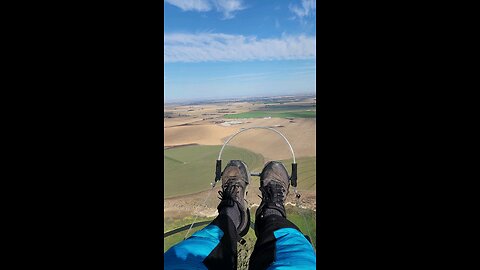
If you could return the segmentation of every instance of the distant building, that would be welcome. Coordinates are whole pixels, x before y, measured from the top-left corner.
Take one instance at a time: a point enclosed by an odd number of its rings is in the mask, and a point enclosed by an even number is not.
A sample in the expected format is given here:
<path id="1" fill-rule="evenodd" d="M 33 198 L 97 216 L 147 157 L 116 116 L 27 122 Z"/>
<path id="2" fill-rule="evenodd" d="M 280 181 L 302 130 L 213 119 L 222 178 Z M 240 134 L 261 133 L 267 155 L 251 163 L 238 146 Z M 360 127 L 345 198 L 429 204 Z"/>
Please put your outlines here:
<path id="1" fill-rule="evenodd" d="M 220 124 L 223 126 L 229 126 L 234 125 L 241 124 L 244 122 L 238 121 L 227 121 L 229 122 L 224 122 Z"/>

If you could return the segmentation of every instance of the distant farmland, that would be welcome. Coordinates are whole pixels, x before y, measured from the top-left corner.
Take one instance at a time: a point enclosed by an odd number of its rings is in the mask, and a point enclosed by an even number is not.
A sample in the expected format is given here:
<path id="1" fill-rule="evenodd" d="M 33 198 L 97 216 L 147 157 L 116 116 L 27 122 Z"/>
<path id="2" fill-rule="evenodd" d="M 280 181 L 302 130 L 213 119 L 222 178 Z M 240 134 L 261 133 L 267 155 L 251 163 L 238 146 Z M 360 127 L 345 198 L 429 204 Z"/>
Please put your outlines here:
<path id="1" fill-rule="evenodd" d="M 194 193 L 210 189 L 210 183 L 214 180 L 215 170 L 215 162 L 218 156 L 221 146 L 213 146 L 196 145 L 192 146 L 178 147 L 164 150 L 164 198 L 167 198 Z M 262 155 L 243 149 L 231 146 L 227 146 L 222 155 L 222 171 L 229 160 L 235 159 L 239 159 L 245 162 L 250 170 L 263 166 L 264 159 Z"/>
<path id="2" fill-rule="evenodd" d="M 248 112 L 240 113 L 236 114 L 232 114 L 224 115 L 224 118 L 230 119 L 247 118 L 262 118 L 266 117 L 279 118 L 316 118 L 316 111 L 297 111 L 285 112 L 265 111 L 252 111 Z"/>
<path id="3" fill-rule="evenodd" d="M 308 104 L 288 104 L 284 105 L 267 105 L 259 109 L 241 113 L 233 114 L 227 114 L 223 116 L 228 119 L 243 118 L 262 118 L 266 117 L 279 118 L 316 118 L 316 105 Z"/>

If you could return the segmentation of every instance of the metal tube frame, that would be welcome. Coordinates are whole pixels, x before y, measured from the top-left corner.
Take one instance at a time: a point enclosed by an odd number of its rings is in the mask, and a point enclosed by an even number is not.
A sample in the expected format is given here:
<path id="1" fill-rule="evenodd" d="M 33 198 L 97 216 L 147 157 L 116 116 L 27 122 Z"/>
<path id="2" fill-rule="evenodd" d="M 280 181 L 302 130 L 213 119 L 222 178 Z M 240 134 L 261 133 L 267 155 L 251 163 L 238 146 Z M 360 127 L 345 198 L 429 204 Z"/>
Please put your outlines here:
<path id="1" fill-rule="evenodd" d="M 296 163 L 295 155 L 292 147 L 290 143 L 286 137 L 280 132 L 275 129 L 268 127 L 251 127 L 249 128 L 244 128 L 232 135 L 223 145 L 220 152 L 217 160 L 221 160 L 221 156 L 225 146 L 236 136 L 241 133 L 248 130 L 255 129 L 262 129 L 269 130 L 273 131 L 282 137 L 288 145 L 292 154 L 293 159 L 293 163 Z"/>

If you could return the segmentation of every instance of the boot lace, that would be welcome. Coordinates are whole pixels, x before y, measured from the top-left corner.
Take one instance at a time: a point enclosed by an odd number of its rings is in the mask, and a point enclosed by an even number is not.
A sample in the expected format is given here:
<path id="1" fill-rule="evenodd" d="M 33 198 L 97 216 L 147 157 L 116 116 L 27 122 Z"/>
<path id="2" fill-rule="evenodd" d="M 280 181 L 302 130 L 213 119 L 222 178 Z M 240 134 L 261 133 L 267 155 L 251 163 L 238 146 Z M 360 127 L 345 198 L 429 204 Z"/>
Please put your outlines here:
<path id="1" fill-rule="evenodd" d="M 222 190 L 218 191 L 219 196 L 218 198 L 222 201 L 222 205 L 225 204 L 229 206 L 233 206 L 233 204 L 237 199 L 237 195 L 239 192 L 240 185 L 235 181 L 236 179 L 235 177 L 231 177 L 223 187 L 222 185 Z"/>
<path id="2" fill-rule="evenodd" d="M 262 196 L 258 196 L 266 202 L 278 203 L 282 204 L 285 200 L 286 194 L 284 186 L 279 183 L 275 181 L 272 181 L 267 185 L 259 188 L 262 193 Z"/>

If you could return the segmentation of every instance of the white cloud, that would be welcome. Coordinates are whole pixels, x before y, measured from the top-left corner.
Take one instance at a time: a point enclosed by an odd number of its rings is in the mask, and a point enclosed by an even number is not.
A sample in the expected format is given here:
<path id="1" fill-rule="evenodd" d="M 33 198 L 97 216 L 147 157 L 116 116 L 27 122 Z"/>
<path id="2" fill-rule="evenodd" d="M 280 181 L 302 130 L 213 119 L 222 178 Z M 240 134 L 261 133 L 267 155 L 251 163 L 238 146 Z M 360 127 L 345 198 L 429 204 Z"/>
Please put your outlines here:
<path id="1" fill-rule="evenodd" d="M 302 0 L 301 2 L 301 6 L 294 5 L 290 4 L 289 7 L 290 11 L 292 11 L 297 17 L 302 18 L 306 16 L 310 16 L 310 15 L 314 16 L 316 11 L 316 0 Z"/>
<path id="2" fill-rule="evenodd" d="M 245 9 L 243 5 L 242 0 L 213 0 L 214 4 L 219 12 L 222 12 L 224 16 L 224 19 L 230 19 L 234 17 L 234 16 L 233 12 Z"/>
<path id="3" fill-rule="evenodd" d="M 208 0 L 166 0 L 164 1 L 179 8 L 183 10 L 184 11 L 207 11 L 211 10 L 211 6 Z"/>
<path id="4" fill-rule="evenodd" d="M 295 36 L 284 36 L 274 39 L 258 39 L 253 36 L 231 35 L 216 33 L 186 34 L 175 34 L 164 34 L 164 58 L 166 63 L 179 62 L 198 62 L 221 61 L 283 60 L 304 59 L 316 59 L 316 37 L 303 35 Z"/>
<path id="5" fill-rule="evenodd" d="M 246 8 L 243 4 L 243 0 L 165 0 L 166 2 L 179 8 L 185 11 L 196 11 L 203 12 L 210 11 L 214 8 L 219 12 L 223 13 L 223 19 L 231 19 L 235 17 L 234 12 L 242 10 Z"/>

